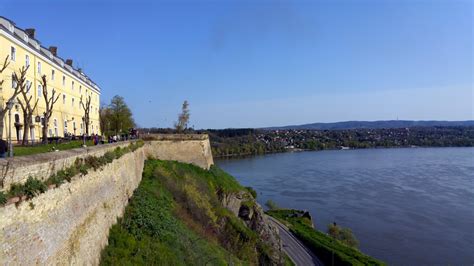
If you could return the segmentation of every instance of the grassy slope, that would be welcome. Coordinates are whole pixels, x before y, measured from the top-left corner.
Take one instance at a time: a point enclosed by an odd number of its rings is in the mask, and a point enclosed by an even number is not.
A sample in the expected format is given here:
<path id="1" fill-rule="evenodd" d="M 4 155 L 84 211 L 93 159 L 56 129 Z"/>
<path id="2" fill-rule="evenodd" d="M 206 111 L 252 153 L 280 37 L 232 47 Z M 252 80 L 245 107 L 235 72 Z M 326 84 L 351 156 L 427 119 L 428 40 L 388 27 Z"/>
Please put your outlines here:
<path id="1" fill-rule="evenodd" d="M 307 218 L 303 218 L 291 217 L 295 210 L 271 210 L 266 213 L 280 221 L 290 228 L 290 231 L 295 234 L 298 238 L 304 242 L 306 246 L 312 250 L 325 264 L 330 265 L 332 264 L 333 255 L 334 253 L 334 265 L 384 265 L 384 263 L 380 261 L 362 253 L 356 249 L 347 246 L 325 234 L 312 228 L 311 223 Z"/>
<path id="2" fill-rule="evenodd" d="M 235 179 L 218 168 L 213 168 L 207 171 L 191 165 L 168 161 L 148 160 L 145 165 L 143 177 L 141 184 L 135 191 L 122 219 L 110 229 L 109 244 L 102 252 L 101 264 L 106 265 L 125 264 L 196 265 L 213 264 L 217 265 L 232 264 L 255 264 L 259 262 L 259 258 L 265 258 L 265 244 L 261 243 L 256 234 L 245 226 L 242 221 L 221 206 L 216 195 L 223 192 L 228 193 L 244 190 Z"/>

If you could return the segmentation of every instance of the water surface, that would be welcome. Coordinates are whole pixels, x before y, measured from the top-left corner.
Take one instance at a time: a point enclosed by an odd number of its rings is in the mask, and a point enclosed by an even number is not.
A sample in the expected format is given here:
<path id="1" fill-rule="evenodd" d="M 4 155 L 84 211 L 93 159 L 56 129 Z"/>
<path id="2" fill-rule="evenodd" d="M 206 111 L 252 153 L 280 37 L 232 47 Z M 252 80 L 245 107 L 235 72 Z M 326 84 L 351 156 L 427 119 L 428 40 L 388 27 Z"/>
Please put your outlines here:
<path id="1" fill-rule="evenodd" d="M 309 210 L 313 216 L 316 227 L 321 230 L 326 230 L 326 226 L 333 221 L 351 228 L 360 242 L 360 250 L 394 265 L 473 265 L 474 261 L 474 148 L 419 148 L 417 149 L 380 149 L 284 153 L 240 159 L 220 160 L 216 162 L 219 166 L 237 178 L 243 185 L 255 188 L 258 193 L 258 200 L 262 205 L 270 198 L 282 207 Z"/>

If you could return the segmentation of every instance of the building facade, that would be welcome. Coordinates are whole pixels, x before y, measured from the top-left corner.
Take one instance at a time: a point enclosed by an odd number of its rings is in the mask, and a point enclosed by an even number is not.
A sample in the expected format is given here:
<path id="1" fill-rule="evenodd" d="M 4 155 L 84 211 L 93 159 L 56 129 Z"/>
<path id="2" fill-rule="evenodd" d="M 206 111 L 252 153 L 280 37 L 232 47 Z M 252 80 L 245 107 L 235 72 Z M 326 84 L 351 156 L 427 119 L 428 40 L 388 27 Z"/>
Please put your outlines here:
<path id="1" fill-rule="evenodd" d="M 42 136 L 43 119 L 45 108 L 45 100 L 43 96 L 41 79 L 44 74 L 47 80 L 48 98 L 53 88 L 60 97 L 54 105 L 53 112 L 48 125 L 48 137 L 80 136 L 86 133 L 85 124 L 83 120 L 85 112 L 81 104 L 81 95 L 84 102 L 90 95 L 90 115 L 89 134 L 100 134 L 99 117 L 100 95 L 100 88 L 86 75 L 79 69 L 75 69 L 71 59 L 64 60 L 57 55 L 57 47 L 44 48 L 35 37 L 35 29 L 19 29 L 12 21 L 0 16 L 0 69 L 7 56 L 9 65 L 0 75 L 0 79 L 3 83 L 0 90 L 0 108 L 6 108 L 6 102 L 14 92 L 16 84 L 12 77 L 14 72 L 19 73 L 20 68 L 28 66 L 26 77 L 26 83 L 30 88 L 27 94 L 32 96 L 32 102 L 39 101 L 33 116 L 33 122 L 29 128 L 24 128 L 23 114 L 19 104 L 15 103 L 11 111 L 11 133 L 13 141 L 20 141 L 23 136 L 23 130 L 29 130 L 29 140 L 38 141 Z M 4 139 L 8 136 L 9 118 L 8 113 L 5 117 L 5 125 L 3 133 Z M 17 101 L 23 101 L 23 95 L 17 95 Z"/>

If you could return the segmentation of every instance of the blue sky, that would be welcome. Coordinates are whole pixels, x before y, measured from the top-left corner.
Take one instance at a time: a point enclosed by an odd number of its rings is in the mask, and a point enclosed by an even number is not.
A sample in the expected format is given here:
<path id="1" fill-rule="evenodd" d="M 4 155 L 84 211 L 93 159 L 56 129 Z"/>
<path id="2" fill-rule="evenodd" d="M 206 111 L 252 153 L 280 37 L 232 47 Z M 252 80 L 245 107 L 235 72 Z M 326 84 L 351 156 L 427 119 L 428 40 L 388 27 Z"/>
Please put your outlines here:
<path id="1" fill-rule="evenodd" d="M 124 96 L 140 126 L 171 127 L 180 110 L 181 103 L 186 99 L 190 102 L 191 124 L 198 128 L 255 127 L 352 120 L 412 119 L 417 120 L 461 120 L 474 119 L 473 75 L 474 71 L 473 32 L 473 2 L 451 0 L 410 1 L 406 0 L 342 1 L 216 1 L 80 1 L 62 0 L 46 1 L 0 0 L 0 14 L 14 21 L 21 28 L 35 27 L 37 36 L 44 46 L 57 45 L 60 57 L 71 59 L 102 87 L 102 102 L 106 103 L 116 94 Z"/>

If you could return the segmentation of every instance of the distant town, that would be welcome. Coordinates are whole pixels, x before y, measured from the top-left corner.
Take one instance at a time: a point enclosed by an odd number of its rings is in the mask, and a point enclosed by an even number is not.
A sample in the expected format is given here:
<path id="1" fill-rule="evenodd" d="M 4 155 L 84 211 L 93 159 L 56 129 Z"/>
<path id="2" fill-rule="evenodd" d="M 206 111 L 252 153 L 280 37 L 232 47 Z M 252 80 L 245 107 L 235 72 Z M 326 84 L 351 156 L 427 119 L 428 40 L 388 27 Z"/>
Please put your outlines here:
<path id="1" fill-rule="evenodd" d="M 210 130 L 198 131 L 202 133 L 206 132 L 210 135 L 214 157 L 223 157 L 270 153 L 300 150 L 352 149 L 375 148 L 382 147 L 386 148 L 393 147 L 470 147 L 474 146 L 474 127 L 413 127 L 408 128 L 364 129 L 330 130 L 316 130 L 300 129 L 278 130 L 238 129 Z"/>

